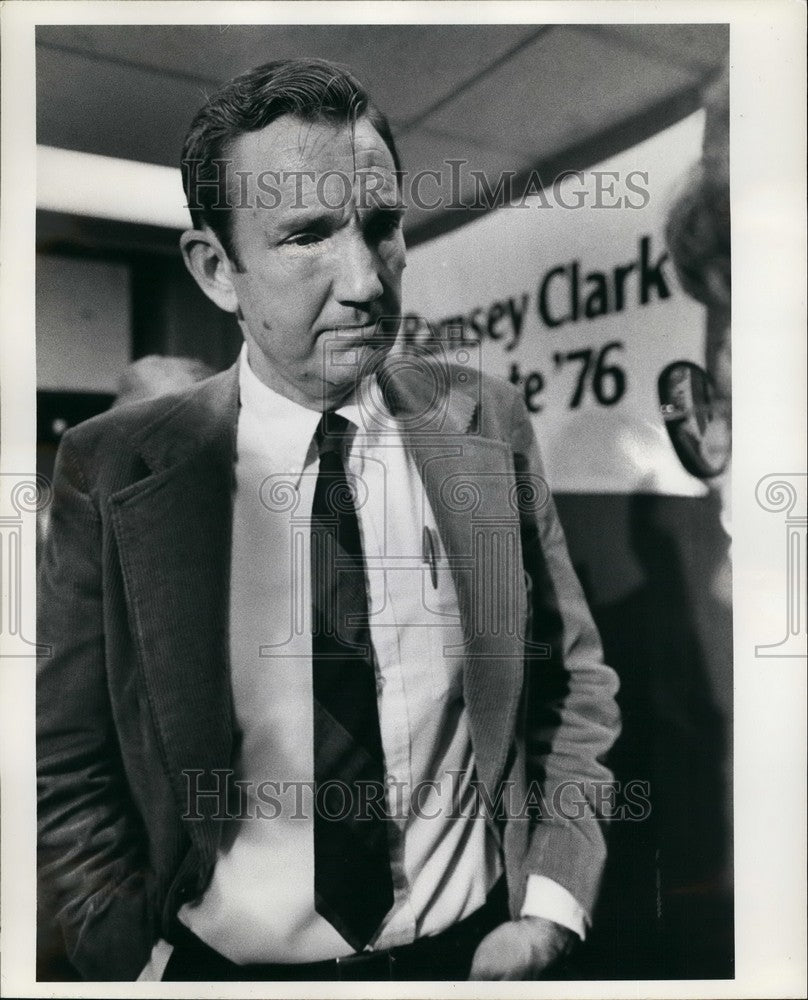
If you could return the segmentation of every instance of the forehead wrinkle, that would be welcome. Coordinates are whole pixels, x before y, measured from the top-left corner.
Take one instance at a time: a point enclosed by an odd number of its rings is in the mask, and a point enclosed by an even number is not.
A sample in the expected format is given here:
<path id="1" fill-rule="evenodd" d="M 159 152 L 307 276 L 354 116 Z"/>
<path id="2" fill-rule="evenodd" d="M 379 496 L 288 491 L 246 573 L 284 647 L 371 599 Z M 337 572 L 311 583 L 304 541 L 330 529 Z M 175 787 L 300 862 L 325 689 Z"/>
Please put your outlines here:
<path id="1" fill-rule="evenodd" d="M 358 175 L 361 170 L 358 160 L 357 141 L 357 127 L 360 121 L 370 121 L 363 115 L 360 119 L 352 117 L 343 124 L 325 119 L 321 120 L 298 119 L 299 128 L 295 152 L 305 171 L 310 168 L 310 159 L 333 145 L 335 159 L 339 159 L 342 152 L 339 147 L 340 140 L 347 137 L 350 147 L 351 169 L 351 188 L 356 188 Z M 370 163 L 367 169 L 378 170 L 382 165 Z M 377 143 L 379 151 L 386 150 L 386 146 L 383 142 Z M 334 167 L 328 167 L 326 172 L 330 172 Z M 319 127 L 321 135 L 315 134 Z M 295 147 L 289 146 L 290 150 Z"/>
<path id="2" fill-rule="evenodd" d="M 301 120 L 301 126 L 298 136 L 298 146 L 297 153 L 301 160 L 305 161 L 306 153 L 315 154 L 318 152 L 318 143 L 317 138 L 312 142 L 311 137 L 314 127 L 320 123 L 315 120 Z M 324 131 L 319 141 L 322 146 L 325 142 L 326 134 Z"/>
<path id="3" fill-rule="evenodd" d="M 304 120 L 299 120 L 300 127 L 298 135 L 297 154 L 301 160 L 305 163 L 308 155 L 315 155 L 328 148 L 334 138 L 340 139 L 343 130 L 337 123 L 333 123 L 327 120 Z M 312 137 L 312 133 L 319 128 L 321 135 Z M 338 152 L 335 148 L 335 156 Z"/>
<path id="4" fill-rule="evenodd" d="M 392 181 L 392 187 L 397 197 L 400 193 L 400 185 L 395 173 L 394 165 L 389 168 L 377 158 L 389 154 L 392 160 L 392 154 L 376 128 L 372 124 L 366 115 L 359 119 L 352 119 L 350 123 L 350 136 L 353 178 L 351 187 L 355 193 L 360 186 L 359 179 L 361 173 L 369 173 L 375 176 L 380 176 L 383 180 L 382 187 L 372 189 L 377 193 L 385 192 Z M 358 159 L 356 133 L 358 121 L 365 121 L 376 134 L 371 151 L 370 162 L 363 167 L 359 166 Z M 354 201 L 358 211 L 359 203 L 354 193 Z"/>

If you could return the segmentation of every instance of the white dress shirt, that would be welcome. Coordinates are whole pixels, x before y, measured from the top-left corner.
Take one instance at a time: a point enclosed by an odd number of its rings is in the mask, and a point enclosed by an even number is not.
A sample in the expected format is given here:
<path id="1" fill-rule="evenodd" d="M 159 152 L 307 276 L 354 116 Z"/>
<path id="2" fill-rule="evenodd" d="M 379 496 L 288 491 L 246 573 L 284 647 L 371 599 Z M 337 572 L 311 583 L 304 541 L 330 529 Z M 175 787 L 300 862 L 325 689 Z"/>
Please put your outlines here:
<path id="1" fill-rule="evenodd" d="M 211 883 L 200 901 L 182 906 L 178 918 L 213 949 L 237 963 L 314 961 L 351 954 L 353 949 L 314 908 L 312 673 L 310 615 L 310 514 L 319 464 L 313 438 L 320 416 L 265 387 L 249 368 L 245 348 L 241 357 L 230 589 L 231 676 L 238 746 L 234 767 L 243 795 L 240 817 L 226 820 Z M 358 428 L 346 455 L 346 471 L 353 480 L 368 583 L 368 605 L 377 672 L 378 704 L 392 826 L 390 848 L 395 903 L 369 948 L 392 948 L 447 929 L 477 909 L 503 871 L 498 845 L 481 809 L 469 809 L 474 761 L 462 691 L 462 658 L 444 655 L 444 649 L 463 642 L 457 596 L 434 517 L 415 467 L 388 413 L 370 429 L 354 402 L 337 410 Z M 577 901 L 560 885 L 537 874 L 529 877 L 523 915 L 544 916 L 584 935 L 587 917 Z M 171 949 L 160 942 L 141 978 L 159 979 Z M 425 532 L 435 557 L 424 561 Z"/>

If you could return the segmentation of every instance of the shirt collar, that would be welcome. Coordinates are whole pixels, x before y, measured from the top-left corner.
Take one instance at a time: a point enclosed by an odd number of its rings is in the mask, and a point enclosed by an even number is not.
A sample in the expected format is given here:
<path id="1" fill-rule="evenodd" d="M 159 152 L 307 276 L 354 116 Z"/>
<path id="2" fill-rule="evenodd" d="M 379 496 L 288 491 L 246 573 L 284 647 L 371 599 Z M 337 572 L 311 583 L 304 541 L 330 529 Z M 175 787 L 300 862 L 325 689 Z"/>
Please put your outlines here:
<path id="1" fill-rule="evenodd" d="M 304 470 L 317 457 L 313 439 L 321 414 L 289 399 L 264 384 L 249 366 L 246 342 L 242 347 L 239 359 L 239 384 L 242 413 L 264 426 L 271 427 L 273 461 L 284 473 L 294 477 L 297 485 Z M 371 392 L 366 384 L 336 411 L 350 421 L 358 430 L 356 441 L 366 441 L 395 428 L 395 420 L 381 401 L 381 394 L 377 391 Z M 367 415 L 368 405 L 358 403 L 359 399 L 372 401 L 373 419 L 369 420 Z"/>
<path id="2" fill-rule="evenodd" d="M 267 429 L 267 434 L 271 434 L 271 448 L 273 464 L 282 472 L 293 477 L 297 484 L 306 466 L 315 458 L 313 437 L 321 415 L 287 398 L 264 384 L 249 366 L 246 342 L 242 348 L 239 360 L 239 385 L 242 414 Z"/>

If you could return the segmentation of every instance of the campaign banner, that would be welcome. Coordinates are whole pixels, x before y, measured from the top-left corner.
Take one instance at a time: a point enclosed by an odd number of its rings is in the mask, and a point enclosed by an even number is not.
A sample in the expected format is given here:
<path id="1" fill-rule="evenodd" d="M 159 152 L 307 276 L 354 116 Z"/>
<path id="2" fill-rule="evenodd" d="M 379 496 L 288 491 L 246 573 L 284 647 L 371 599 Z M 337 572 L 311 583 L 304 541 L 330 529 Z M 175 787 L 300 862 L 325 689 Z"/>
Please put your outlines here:
<path id="1" fill-rule="evenodd" d="M 534 420 L 551 488 L 558 492 L 589 493 L 645 492 L 684 496 L 702 496 L 706 487 L 682 468 L 669 441 L 657 398 L 657 375 L 672 360 L 704 361 L 706 310 L 681 291 L 663 236 L 669 208 L 687 172 L 700 155 L 704 116 L 701 110 L 636 146 L 588 170 L 537 180 L 525 196 L 410 251 L 405 275 L 402 341 L 413 346 L 436 337 L 455 350 L 471 351 L 483 369 L 517 385 Z M 494 178 L 481 178 L 478 192 L 489 198 L 496 194 Z"/>

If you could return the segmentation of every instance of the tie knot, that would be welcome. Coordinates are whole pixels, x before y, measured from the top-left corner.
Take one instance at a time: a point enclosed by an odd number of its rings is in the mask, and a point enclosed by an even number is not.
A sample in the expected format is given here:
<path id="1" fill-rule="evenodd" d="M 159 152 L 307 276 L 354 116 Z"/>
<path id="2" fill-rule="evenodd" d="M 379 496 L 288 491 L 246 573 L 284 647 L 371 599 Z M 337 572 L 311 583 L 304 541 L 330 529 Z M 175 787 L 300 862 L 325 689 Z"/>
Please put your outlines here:
<path id="1" fill-rule="evenodd" d="M 330 452 L 341 452 L 345 440 L 353 430 L 353 425 L 347 418 L 333 411 L 324 412 L 315 432 L 315 442 L 320 455 Z"/>

